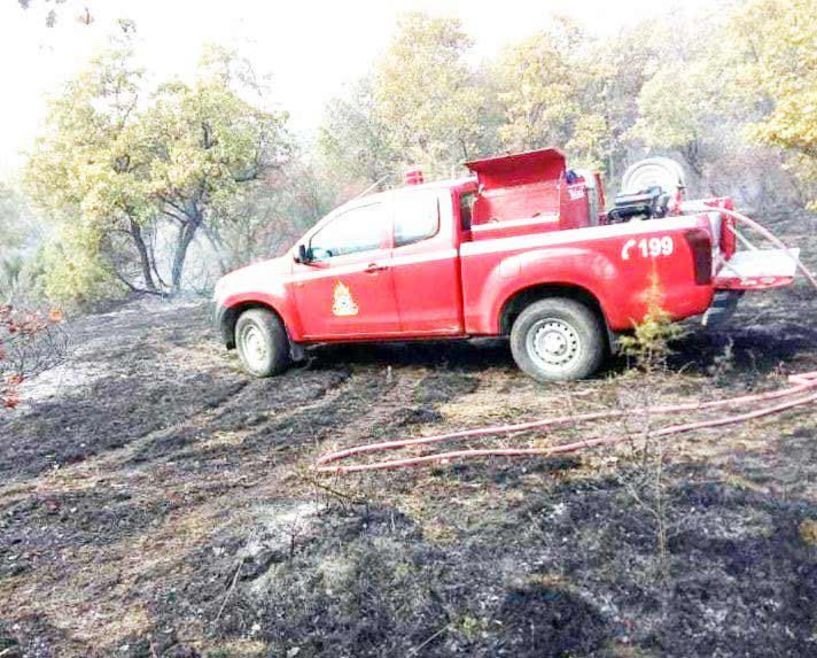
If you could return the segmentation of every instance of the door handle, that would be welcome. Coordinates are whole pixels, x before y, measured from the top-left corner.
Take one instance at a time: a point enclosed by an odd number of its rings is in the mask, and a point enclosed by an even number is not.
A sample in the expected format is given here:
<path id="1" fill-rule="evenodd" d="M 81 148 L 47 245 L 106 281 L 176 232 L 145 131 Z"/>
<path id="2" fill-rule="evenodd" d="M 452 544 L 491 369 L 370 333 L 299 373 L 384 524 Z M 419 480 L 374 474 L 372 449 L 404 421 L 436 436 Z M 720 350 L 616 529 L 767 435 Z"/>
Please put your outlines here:
<path id="1" fill-rule="evenodd" d="M 371 263 L 363 270 L 367 273 L 375 273 L 389 269 L 388 266 L 381 264 L 375 263 Z"/>

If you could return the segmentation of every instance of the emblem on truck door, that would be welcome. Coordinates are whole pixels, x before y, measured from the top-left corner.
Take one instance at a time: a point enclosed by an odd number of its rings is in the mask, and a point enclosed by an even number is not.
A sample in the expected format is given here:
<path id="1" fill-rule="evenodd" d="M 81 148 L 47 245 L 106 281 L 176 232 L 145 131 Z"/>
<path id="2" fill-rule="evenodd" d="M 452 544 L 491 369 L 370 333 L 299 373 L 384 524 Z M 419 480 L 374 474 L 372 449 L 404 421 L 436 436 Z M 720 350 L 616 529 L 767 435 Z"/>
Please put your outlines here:
<path id="1" fill-rule="evenodd" d="M 355 301 L 348 286 L 338 281 L 334 288 L 333 302 L 332 311 L 335 316 L 354 316 L 358 314 L 359 310 L 358 306 Z"/>

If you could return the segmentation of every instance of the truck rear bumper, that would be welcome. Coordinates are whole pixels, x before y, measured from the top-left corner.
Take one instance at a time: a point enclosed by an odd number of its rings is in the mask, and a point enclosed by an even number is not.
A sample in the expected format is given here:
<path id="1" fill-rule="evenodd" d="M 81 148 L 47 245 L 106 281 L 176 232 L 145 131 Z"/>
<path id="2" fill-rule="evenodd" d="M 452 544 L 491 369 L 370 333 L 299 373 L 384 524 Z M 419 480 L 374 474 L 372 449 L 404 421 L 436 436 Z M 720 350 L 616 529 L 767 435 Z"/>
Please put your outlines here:
<path id="1" fill-rule="evenodd" d="M 725 261 L 713 280 L 714 287 L 719 290 L 757 290 L 780 287 L 790 284 L 794 280 L 799 254 L 799 249 L 793 248 L 788 250 L 778 249 L 749 250 L 736 252 L 729 260 Z"/>

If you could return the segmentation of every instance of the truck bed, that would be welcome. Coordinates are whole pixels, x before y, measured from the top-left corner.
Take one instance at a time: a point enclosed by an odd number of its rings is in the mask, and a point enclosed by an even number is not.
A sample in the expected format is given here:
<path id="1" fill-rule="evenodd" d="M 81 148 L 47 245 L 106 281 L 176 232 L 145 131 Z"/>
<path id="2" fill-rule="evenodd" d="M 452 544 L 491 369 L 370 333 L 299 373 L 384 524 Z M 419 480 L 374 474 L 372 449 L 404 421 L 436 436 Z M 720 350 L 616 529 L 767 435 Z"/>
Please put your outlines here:
<path id="1" fill-rule="evenodd" d="M 629 329 L 646 314 L 651 299 L 655 299 L 675 320 L 704 313 L 710 305 L 714 291 L 712 276 L 712 250 L 714 229 L 707 214 L 574 229 L 463 242 L 460 247 L 466 334 L 498 334 L 503 305 L 515 295 L 537 286 L 558 286 L 588 294 L 598 301 L 610 329 L 615 331 Z"/>

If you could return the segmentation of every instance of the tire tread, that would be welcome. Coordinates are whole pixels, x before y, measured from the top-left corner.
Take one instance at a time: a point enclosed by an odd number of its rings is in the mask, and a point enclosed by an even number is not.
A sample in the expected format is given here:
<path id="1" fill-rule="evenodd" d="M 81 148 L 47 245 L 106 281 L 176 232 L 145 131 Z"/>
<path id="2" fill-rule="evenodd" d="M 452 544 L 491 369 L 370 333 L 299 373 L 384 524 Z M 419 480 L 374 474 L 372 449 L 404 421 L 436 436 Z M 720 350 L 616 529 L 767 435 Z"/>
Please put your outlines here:
<path id="1" fill-rule="evenodd" d="M 606 342 L 603 322 L 596 312 L 581 302 L 573 299 L 561 297 L 550 297 L 533 302 L 522 311 L 513 323 L 510 339 L 511 351 L 518 366 L 527 374 L 540 382 L 559 381 L 569 381 L 586 378 L 596 372 L 601 366 L 606 355 Z M 582 338 L 584 355 L 573 368 L 563 373 L 548 372 L 537 365 L 526 350 L 526 332 L 535 322 L 544 317 L 554 317 L 569 322 Z"/>
<path id="2" fill-rule="evenodd" d="M 236 322 L 235 331 L 237 349 L 245 370 L 250 374 L 257 377 L 267 377 L 282 373 L 290 365 L 290 348 L 289 339 L 285 328 L 279 317 L 273 311 L 263 308 L 252 308 L 241 313 Z M 264 368 L 260 370 L 253 370 L 244 357 L 240 341 L 241 327 L 250 322 L 256 324 L 262 331 L 268 342 L 269 357 Z"/>

